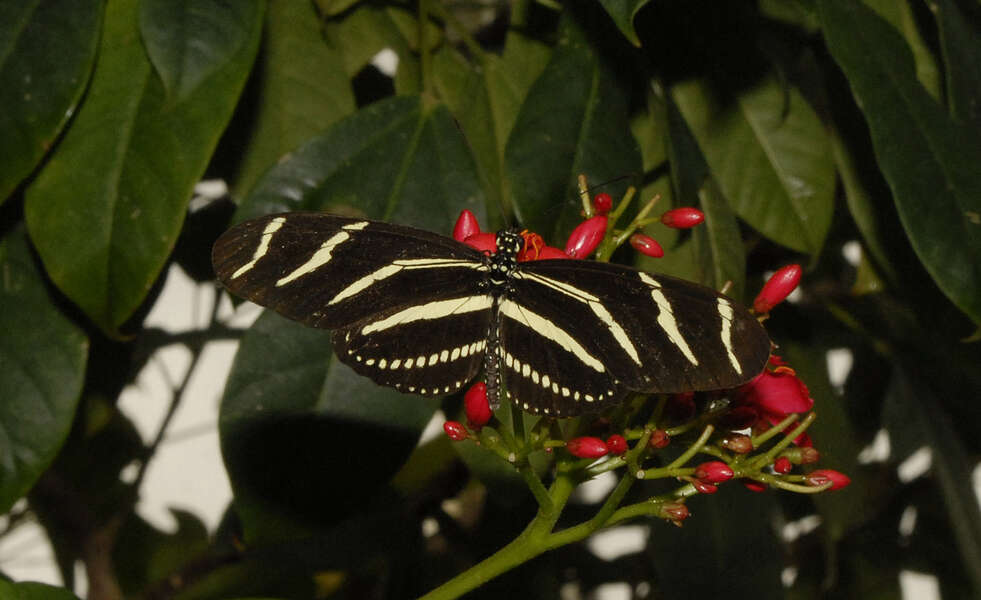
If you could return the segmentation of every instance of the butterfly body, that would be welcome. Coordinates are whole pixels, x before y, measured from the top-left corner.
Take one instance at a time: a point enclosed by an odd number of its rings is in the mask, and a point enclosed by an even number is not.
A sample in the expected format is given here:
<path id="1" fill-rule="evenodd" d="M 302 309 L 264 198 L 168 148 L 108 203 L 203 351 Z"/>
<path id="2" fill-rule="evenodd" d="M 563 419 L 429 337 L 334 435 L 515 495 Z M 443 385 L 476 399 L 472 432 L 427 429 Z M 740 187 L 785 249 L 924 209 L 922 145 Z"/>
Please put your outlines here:
<path id="1" fill-rule="evenodd" d="M 458 391 L 483 369 L 492 405 L 502 396 L 530 412 L 560 417 L 591 413 L 621 401 L 628 392 L 675 392 L 729 388 L 747 381 L 762 371 L 769 353 L 769 339 L 755 318 L 744 308 L 707 287 L 618 265 L 576 260 L 517 261 L 523 238 L 510 230 L 497 234 L 497 252 L 489 255 L 446 237 L 404 226 L 316 213 L 290 213 L 254 219 L 231 228 L 214 244 L 213 261 L 219 279 L 230 291 L 310 326 L 332 330 L 334 349 L 340 360 L 376 382 L 411 394 L 438 395 Z"/>

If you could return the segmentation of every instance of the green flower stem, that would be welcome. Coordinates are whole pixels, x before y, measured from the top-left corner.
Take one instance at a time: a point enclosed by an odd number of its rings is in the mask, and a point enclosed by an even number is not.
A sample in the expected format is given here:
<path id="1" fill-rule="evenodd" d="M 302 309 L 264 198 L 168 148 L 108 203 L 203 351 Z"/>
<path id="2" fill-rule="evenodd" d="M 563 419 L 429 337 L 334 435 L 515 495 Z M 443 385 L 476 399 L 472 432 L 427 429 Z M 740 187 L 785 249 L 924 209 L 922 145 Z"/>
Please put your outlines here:
<path id="1" fill-rule="evenodd" d="M 669 494 L 652 497 L 644 501 L 622 507 L 614 512 L 604 525 L 608 527 L 620 522 L 634 518 L 652 516 L 661 518 L 660 510 L 664 503 L 686 498 L 698 493 L 691 484 L 685 484 Z"/>
<path id="2" fill-rule="evenodd" d="M 664 468 L 668 469 L 673 469 L 679 467 L 684 464 L 703 448 L 714 431 L 714 425 L 706 425 L 704 430 L 695 443 L 690 446 L 684 453 Z"/>
<path id="3" fill-rule="evenodd" d="M 798 414 L 790 414 L 781 422 L 760 434 L 752 438 L 754 448 L 757 448 L 773 437 L 783 432 L 787 427 L 798 419 Z"/>
<path id="4" fill-rule="evenodd" d="M 518 468 L 519 473 L 525 481 L 539 505 L 540 510 L 550 512 L 554 509 L 552 498 L 549 493 L 532 467 L 526 458 L 523 463 Z"/>
<path id="5" fill-rule="evenodd" d="M 599 510 L 591 519 L 575 526 L 567 528 L 550 536 L 548 541 L 549 549 L 556 548 L 583 539 L 598 530 L 606 526 L 634 482 L 635 478 L 629 474 L 625 474 Z"/>
<path id="6" fill-rule="evenodd" d="M 571 474 L 559 473 L 548 491 L 552 505 L 550 509 L 540 508 L 537 515 L 519 536 L 486 559 L 423 596 L 421 600 L 447 600 L 457 598 L 505 572 L 541 554 L 556 546 L 550 545 L 551 534 L 560 514 L 576 484 L 576 480 Z"/>
<path id="7" fill-rule="evenodd" d="M 785 481 L 777 477 L 760 473 L 755 479 L 770 486 L 798 493 L 815 494 L 826 490 L 833 486 L 833 482 L 829 481 L 821 486 L 813 486 L 796 484 Z"/>
<path id="8" fill-rule="evenodd" d="M 788 446 L 811 425 L 816 418 L 816 413 L 811 412 L 805 418 L 795 429 L 788 434 L 783 439 L 767 452 L 753 459 L 748 463 L 751 468 L 758 469 L 772 462 L 776 456 Z"/>

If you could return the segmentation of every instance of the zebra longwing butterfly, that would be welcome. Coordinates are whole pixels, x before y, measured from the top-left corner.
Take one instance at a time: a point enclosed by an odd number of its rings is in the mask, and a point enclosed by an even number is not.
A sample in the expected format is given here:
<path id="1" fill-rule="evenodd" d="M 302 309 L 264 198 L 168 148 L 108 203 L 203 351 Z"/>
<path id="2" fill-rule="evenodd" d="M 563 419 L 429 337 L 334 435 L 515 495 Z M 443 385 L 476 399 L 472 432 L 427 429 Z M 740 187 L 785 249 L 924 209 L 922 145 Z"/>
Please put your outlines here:
<path id="1" fill-rule="evenodd" d="M 496 407 L 500 394 L 531 413 L 562 417 L 594 412 L 623 400 L 627 392 L 678 392 L 729 388 L 742 384 L 763 371 L 771 346 L 762 325 L 744 308 L 708 287 L 619 265 L 581 260 L 517 261 L 524 239 L 512 230 L 497 233 L 497 252 L 489 255 L 447 237 L 409 227 L 318 213 L 287 213 L 253 219 L 230 228 L 215 243 L 212 259 L 219 280 L 232 292 L 307 325 L 332 330 L 333 349 L 340 360 L 377 383 L 408 393 L 439 395 L 460 389 L 484 369 L 491 406 Z"/>

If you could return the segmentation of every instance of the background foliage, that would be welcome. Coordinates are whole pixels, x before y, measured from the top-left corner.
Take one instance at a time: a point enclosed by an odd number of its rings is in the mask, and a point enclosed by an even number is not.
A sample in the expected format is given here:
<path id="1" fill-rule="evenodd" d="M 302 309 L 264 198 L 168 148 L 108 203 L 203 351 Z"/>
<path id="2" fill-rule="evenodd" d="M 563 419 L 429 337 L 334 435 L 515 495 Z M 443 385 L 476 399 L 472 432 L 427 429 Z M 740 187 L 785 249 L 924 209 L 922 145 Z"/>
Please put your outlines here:
<path id="1" fill-rule="evenodd" d="M 981 5 L 971 0 L 839 0 L 516 2 L 264 0 L 0 0 L 0 511 L 27 495 L 28 503 L 8 515 L 3 535 L 34 518 L 46 528 L 70 588 L 74 560 L 85 562 L 92 598 L 409 597 L 423 593 L 517 535 L 534 510 L 532 499 L 507 469 L 471 446 L 439 438 L 417 448 L 418 435 L 440 404 L 377 388 L 333 359 L 328 337 L 266 313 L 248 332 L 233 331 L 217 320 L 199 335 L 175 337 L 141 325 L 173 263 L 207 281 L 210 243 L 231 221 L 282 210 L 333 210 L 449 232 L 460 209 L 470 208 L 492 227 L 517 221 L 559 244 L 579 219 L 573 185 L 580 172 L 617 198 L 630 183 L 670 205 L 699 205 L 708 224 L 687 235 L 651 228 L 669 255 L 641 266 L 717 286 L 729 279 L 743 301 L 759 287 L 765 272 L 792 261 L 807 265 L 801 301 L 777 311 L 767 324 L 782 353 L 810 385 L 820 417 L 812 430 L 826 463 L 852 475 L 848 491 L 812 499 L 773 492 L 754 496 L 735 485 L 691 502 L 693 517 L 680 530 L 655 522 L 646 549 L 606 564 L 578 544 L 552 552 L 476 591 L 471 597 L 553 598 L 570 583 L 585 593 L 606 582 L 627 581 L 640 597 L 898 598 L 901 569 L 935 574 L 944 598 L 981 597 L 981 517 L 971 484 L 981 446 L 981 358 L 976 341 L 981 299 Z M 115 401 L 154 349 L 182 342 L 198 354 L 208 340 L 243 339 L 222 400 L 219 434 L 236 498 L 218 532 L 206 532 L 193 514 L 179 513 L 177 534 L 160 533 L 133 513 L 141 481 L 120 481 L 122 466 L 153 460 L 154 442 L 141 440 Z M 228 181 L 231 198 L 188 212 L 194 186 L 203 176 Z M 41 600 L 71 598 L 67 590 L 0 580 L 0 596 Z M 931 450 L 931 470 L 911 481 L 898 478 L 896 466 L 923 446 Z M 827 352 L 848 349 L 853 363 L 844 381 L 828 379 Z M 816 513 L 820 526 L 797 537 L 782 535 L 783 527 Z M 394 77 L 382 73 L 371 60 L 386 48 L 399 58 Z M 858 459 L 877 435 L 888 439 L 889 455 Z M 442 508 L 446 498 L 464 499 L 468 519 L 455 519 Z M 420 525 L 428 517 L 440 523 L 440 535 L 425 538 Z M 460 399 L 451 396 L 441 407 L 456 416 Z"/>

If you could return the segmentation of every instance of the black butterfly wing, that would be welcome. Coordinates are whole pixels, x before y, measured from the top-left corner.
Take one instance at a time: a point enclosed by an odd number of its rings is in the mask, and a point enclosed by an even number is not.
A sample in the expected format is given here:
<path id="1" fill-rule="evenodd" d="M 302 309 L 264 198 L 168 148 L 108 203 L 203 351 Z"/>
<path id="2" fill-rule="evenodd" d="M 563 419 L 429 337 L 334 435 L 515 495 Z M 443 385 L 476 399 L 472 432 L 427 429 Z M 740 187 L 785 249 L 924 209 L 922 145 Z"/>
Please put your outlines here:
<path id="1" fill-rule="evenodd" d="M 334 329 L 333 342 L 336 355 L 360 374 L 407 393 L 440 394 L 454 391 L 475 376 L 481 366 L 488 328 L 492 318 L 491 298 L 479 289 L 487 268 L 484 255 L 451 239 L 412 228 L 365 220 L 317 213 L 290 213 L 259 218 L 232 227 L 220 237 L 213 248 L 213 263 L 219 280 L 232 292 L 312 327 Z"/>
<path id="2" fill-rule="evenodd" d="M 711 289 L 674 278 L 646 273 L 629 267 L 585 261 L 547 260 L 523 263 L 513 277 L 510 299 L 534 313 L 551 315 L 556 329 L 564 332 L 553 336 L 577 340 L 576 348 L 565 343 L 559 359 L 562 373 L 577 368 L 587 380 L 591 390 L 609 379 L 615 400 L 626 390 L 669 393 L 735 387 L 751 379 L 764 368 L 771 346 L 763 327 L 746 309 Z M 589 404 L 578 403 L 556 396 L 550 402 L 565 415 L 594 410 Z M 510 321 L 502 320 L 502 340 L 505 351 L 512 351 L 508 346 Z M 600 362 L 608 373 L 602 373 L 588 366 Z M 601 405 L 607 402 L 594 396 L 592 404 Z"/>
<path id="3" fill-rule="evenodd" d="M 287 213 L 253 219 L 230 228 L 215 243 L 211 256 L 217 277 L 229 291 L 312 327 L 335 329 L 389 315 L 412 304 L 423 304 L 443 298 L 473 294 L 487 269 L 483 254 L 449 238 L 413 228 L 360 219 L 316 213 Z"/>

